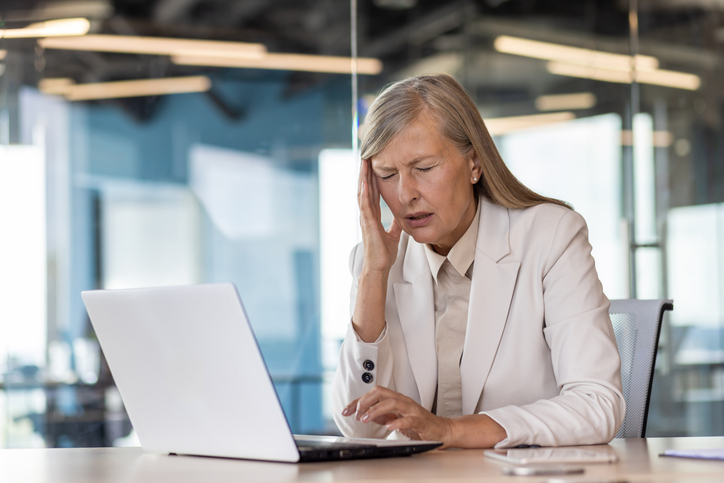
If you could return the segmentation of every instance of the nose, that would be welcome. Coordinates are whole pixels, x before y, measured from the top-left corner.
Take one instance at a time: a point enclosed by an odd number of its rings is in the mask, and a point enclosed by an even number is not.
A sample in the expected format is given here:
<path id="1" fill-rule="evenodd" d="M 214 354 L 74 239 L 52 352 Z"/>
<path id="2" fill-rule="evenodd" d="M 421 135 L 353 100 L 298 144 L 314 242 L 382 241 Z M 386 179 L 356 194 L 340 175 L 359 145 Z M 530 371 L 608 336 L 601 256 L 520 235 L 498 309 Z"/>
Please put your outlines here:
<path id="1" fill-rule="evenodd" d="M 400 204 L 407 205 L 419 198 L 419 194 L 417 182 L 414 177 L 402 172 L 399 177 L 399 182 L 398 193 Z"/>

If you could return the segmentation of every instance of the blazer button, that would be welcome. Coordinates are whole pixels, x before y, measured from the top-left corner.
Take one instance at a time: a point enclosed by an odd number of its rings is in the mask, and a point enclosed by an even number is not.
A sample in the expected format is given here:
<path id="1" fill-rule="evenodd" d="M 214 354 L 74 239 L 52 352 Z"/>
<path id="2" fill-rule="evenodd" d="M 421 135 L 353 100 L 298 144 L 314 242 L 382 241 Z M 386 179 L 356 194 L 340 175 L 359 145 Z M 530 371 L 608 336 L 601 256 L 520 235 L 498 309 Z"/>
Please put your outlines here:
<path id="1" fill-rule="evenodd" d="M 363 364 L 364 369 L 370 371 L 374 370 L 375 366 L 375 364 L 370 360 L 365 360 Z"/>
<path id="2" fill-rule="evenodd" d="M 372 382 L 373 380 L 373 376 L 371 373 L 367 372 L 365 372 L 364 374 L 363 372 L 362 378 L 363 382 L 368 384 Z"/>

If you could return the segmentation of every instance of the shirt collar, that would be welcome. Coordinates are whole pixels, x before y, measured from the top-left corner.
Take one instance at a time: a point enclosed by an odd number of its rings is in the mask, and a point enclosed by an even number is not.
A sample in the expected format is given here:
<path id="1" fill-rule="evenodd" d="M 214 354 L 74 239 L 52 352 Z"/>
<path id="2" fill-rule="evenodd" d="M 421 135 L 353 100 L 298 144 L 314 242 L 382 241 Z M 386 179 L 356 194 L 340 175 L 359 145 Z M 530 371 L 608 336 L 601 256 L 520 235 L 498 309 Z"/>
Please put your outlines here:
<path id="1" fill-rule="evenodd" d="M 447 259 L 459 274 L 464 277 L 468 271 L 475 258 L 475 253 L 479 226 L 481 201 L 478 200 L 476 212 L 475 216 L 467 230 L 452 248 L 446 257 L 436 253 L 428 243 L 424 245 L 426 257 L 436 285 L 439 271 L 446 259 Z"/>

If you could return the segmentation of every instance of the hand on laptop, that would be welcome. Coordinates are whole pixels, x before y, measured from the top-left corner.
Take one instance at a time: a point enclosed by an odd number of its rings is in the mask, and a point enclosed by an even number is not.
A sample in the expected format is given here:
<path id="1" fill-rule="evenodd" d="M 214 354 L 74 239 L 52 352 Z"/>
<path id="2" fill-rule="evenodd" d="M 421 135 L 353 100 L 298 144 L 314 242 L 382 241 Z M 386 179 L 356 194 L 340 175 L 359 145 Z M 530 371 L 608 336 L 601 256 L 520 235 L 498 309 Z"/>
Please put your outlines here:
<path id="1" fill-rule="evenodd" d="M 457 418 L 446 418 L 435 415 L 408 397 L 381 386 L 377 386 L 364 395 L 348 404 L 342 412 L 343 416 L 354 416 L 362 422 L 384 425 L 390 430 L 397 430 L 409 438 L 416 440 L 440 441 L 444 443 L 441 449 L 451 447 L 474 448 L 491 447 L 507 437 L 505 430 L 496 422 L 488 416 L 483 414 L 468 415 Z"/>

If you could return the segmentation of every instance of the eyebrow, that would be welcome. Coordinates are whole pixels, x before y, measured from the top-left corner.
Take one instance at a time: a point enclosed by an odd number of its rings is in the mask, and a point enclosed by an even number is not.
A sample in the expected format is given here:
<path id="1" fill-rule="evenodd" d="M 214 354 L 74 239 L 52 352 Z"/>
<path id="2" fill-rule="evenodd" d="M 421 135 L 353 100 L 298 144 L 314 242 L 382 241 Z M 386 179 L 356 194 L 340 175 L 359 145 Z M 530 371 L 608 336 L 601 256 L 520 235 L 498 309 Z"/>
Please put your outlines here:
<path id="1" fill-rule="evenodd" d="M 414 166 L 422 162 L 431 158 L 435 158 L 438 156 L 430 154 L 431 155 L 423 155 L 413 159 L 404 165 L 408 166 Z M 388 166 L 378 166 L 380 165 L 375 166 L 374 162 L 372 167 L 373 171 L 378 171 L 391 172 L 396 169 Z"/>

